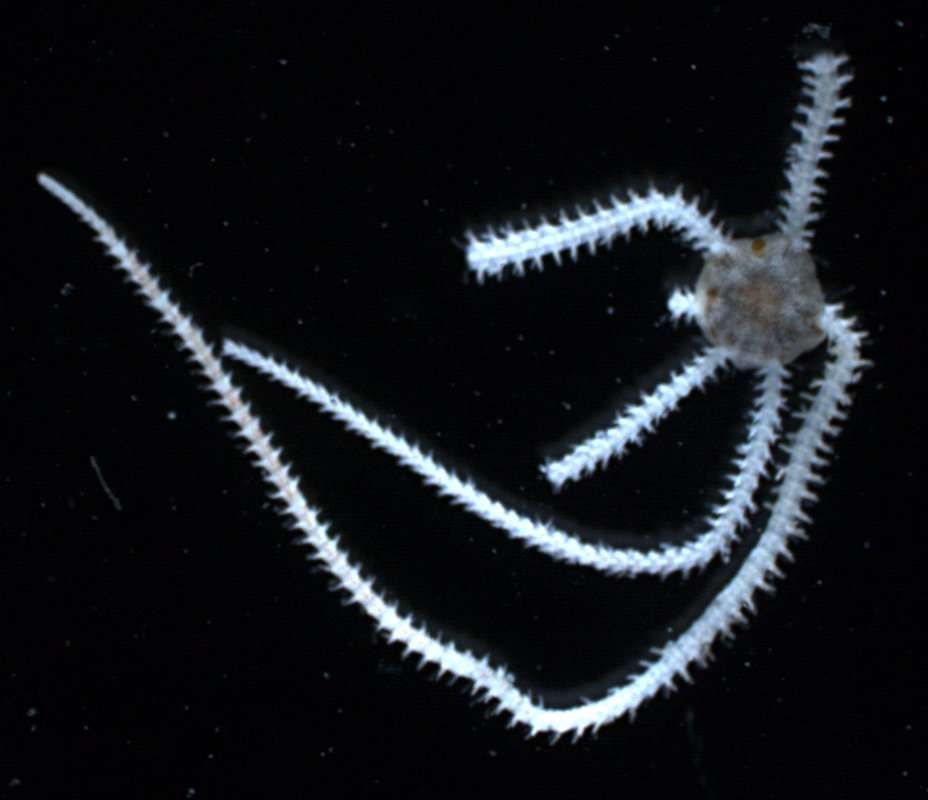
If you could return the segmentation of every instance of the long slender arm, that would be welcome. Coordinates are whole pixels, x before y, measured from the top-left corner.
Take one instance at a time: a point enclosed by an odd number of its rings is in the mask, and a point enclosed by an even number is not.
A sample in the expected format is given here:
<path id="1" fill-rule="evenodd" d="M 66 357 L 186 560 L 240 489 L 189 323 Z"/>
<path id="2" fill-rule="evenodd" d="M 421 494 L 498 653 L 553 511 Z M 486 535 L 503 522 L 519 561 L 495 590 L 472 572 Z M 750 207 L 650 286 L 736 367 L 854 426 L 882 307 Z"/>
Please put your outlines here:
<path id="1" fill-rule="evenodd" d="M 738 532 L 747 524 L 749 517 L 756 509 L 756 494 L 761 481 L 772 462 L 774 448 L 781 430 L 783 412 L 785 407 L 788 369 L 776 362 L 759 370 L 760 392 L 752 411 L 745 440 L 738 448 L 738 455 L 729 476 L 730 486 L 723 493 L 723 500 L 713 508 L 708 521 L 708 528 L 701 538 L 712 542 L 712 549 L 721 553 L 722 557 L 727 559 L 730 548 L 738 538 Z"/>
<path id="2" fill-rule="evenodd" d="M 715 510 L 706 532 L 690 541 L 653 550 L 641 550 L 590 543 L 549 523 L 531 519 L 504 505 L 432 458 L 415 445 L 363 413 L 318 382 L 283 363 L 235 341 L 224 340 L 223 354 L 240 361 L 288 388 L 370 442 L 376 448 L 388 453 L 454 503 L 515 539 L 560 561 L 591 568 L 612 576 L 665 575 L 702 569 L 718 555 L 725 553 L 737 536 L 737 528 L 732 525 L 744 516 L 742 504 L 751 500 L 750 479 L 741 484 L 741 490 L 732 494 Z M 740 448 L 738 466 L 743 462 L 760 471 L 756 478 L 758 482 L 769 454 L 769 424 L 777 425 L 779 401 L 773 396 L 782 390 L 772 383 L 765 391 L 761 404 L 765 417 L 759 425 L 757 416 L 752 418 L 751 431 L 760 435 Z"/>
<path id="3" fill-rule="evenodd" d="M 597 467 L 603 467 L 611 458 L 620 459 L 630 445 L 639 443 L 643 435 L 653 431 L 658 423 L 678 406 L 681 401 L 695 389 L 704 387 L 725 365 L 728 360 L 720 348 L 710 347 L 651 393 L 643 394 L 640 402 L 625 409 L 617 417 L 613 425 L 575 446 L 568 454 L 557 460 L 544 464 L 541 469 L 546 478 L 555 490 L 560 490 L 566 482 L 577 480 L 592 473 Z"/>
<path id="4" fill-rule="evenodd" d="M 845 122 L 838 113 L 851 105 L 850 99 L 841 95 L 843 87 L 851 81 L 851 75 L 841 70 L 848 61 L 845 55 L 825 52 L 799 64 L 802 75 L 804 99 L 797 109 L 798 118 L 792 123 L 800 139 L 790 147 L 787 158 L 786 173 L 788 188 L 782 193 L 778 227 L 781 232 L 789 237 L 795 249 L 809 250 L 813 236 L 813 226 L 821 214 L 813 208 L 820 203 L 825 192 L 822 180 L 828 176 L 821 163 L 832 155 L 827 149 L 829 144 L 838 141 L 839 137 L 833 130 Z"/>
<path id="5" fill-rule="evenodd" d="M 467 249 L 467 264 L 481 282 L 487 276 L 499 276 L 510 265 L 517 275 L 522 275 L 528 265 L 541 269 L 543 257 L 550 256 L 559 263 L 564 254 L 576 260 L 580 248 L 584 246 L 593 254 L 599 246 L 609 247 L 616 237 L 629 234 L 636 229 L 645 234 L 651 226 L 657 229 L 673 228 L 697 249 L 717 256 L 729 250 L 731 241 L 709 215 L 700 211 L 696 203 L 685 199 L 681 188 L 669 196 L 653 188 L 643 195 L 631 193 L 626 201 L 611 197 L 606 205 L 595 204 L 592 213 L 578 207 L 573 217 L 563 210 L 555 221 L 544 220 L 537 226 L 518 229 L 489 230 L 481 235 L 470 234 Z"/>

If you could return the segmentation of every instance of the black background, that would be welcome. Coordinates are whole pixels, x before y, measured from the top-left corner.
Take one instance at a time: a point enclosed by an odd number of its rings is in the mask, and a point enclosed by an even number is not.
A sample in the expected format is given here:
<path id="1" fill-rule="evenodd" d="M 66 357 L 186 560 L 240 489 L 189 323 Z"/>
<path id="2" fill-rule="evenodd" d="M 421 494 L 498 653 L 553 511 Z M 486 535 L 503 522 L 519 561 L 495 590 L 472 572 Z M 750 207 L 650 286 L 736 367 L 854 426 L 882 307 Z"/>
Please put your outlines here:
<path id="1" fill-rule="evenodd" d="M 550 18 L 433 9 L 407 20 L 359 6 L 331 14 L 256 4 L 124 12 L 85 3 L 30 11 L 4 21 L 8 57 L 0 125 L 4 156 L 3 415 L 5 424 L 0 635 L 0 795 L 13 797 L 468 796 L 500 789 L 521 797 L 602 795 L 778 798 L 794 791 L 835 798 L 866 784 L 893 798 L 925 793 L 924 518 L 924 346 L 925 28 L 915 3 L 877 12 L 807 4 L 799 14 L 723 3 L 687 20 L 670 14 L 600 16 L 573 6 Z M 727 220 L 774 206 L 798 90 L 795 56 L 806 22 L 829 26 L 833 42 L 851 55 L 853 105 L 835 153 L 815 249 L 824 286 L 870 332 L 870 359 L 808 532 L 775 595 L 760 598 L 756 619 L 683 689 L 576 743 L 531 739 L 378 639 L 356 609 L 345 607 L 298 547 L 174 343 L 121 280 L 83 225 L 34 183 L 44 169 L 76 188 L 140 250 L 213 341 L 237 334 L 303 366 L 519 508 L 590 535 L 631 531 L 653 546 L 662 531 L 695 525 L 720 488 L 750 400 L 750 376 L 737 375 L 685 404 L 646 445 L 600 475 L 552 496 L 537 472 L 539 460 L 609 419 L 619 405 L 661 380 L 699 344 L 696 332 L 666 325 L 664 300 L 671 286 L 692 281 L 699 262 L 668 234 L 637 237 L 596 258 L 480 286 L 466 274 L 461 243 L 466 229 L 587 202 L 653 179 L 705 194 Z M 235 366 L 233 371 L 345 546 L 402 608 L 508 665 L 551 703 L 601 692 L 701 607 L 732 571 L 719 567 L 698 579 L 615 581 L 532 554 L 436 497 L 385 457 L 287 394 Z M 796 382 L 805 385 L 822 365 L 819 353 L 796 365 Z M 106 495 L 91 458 L 120 505 Z"/>

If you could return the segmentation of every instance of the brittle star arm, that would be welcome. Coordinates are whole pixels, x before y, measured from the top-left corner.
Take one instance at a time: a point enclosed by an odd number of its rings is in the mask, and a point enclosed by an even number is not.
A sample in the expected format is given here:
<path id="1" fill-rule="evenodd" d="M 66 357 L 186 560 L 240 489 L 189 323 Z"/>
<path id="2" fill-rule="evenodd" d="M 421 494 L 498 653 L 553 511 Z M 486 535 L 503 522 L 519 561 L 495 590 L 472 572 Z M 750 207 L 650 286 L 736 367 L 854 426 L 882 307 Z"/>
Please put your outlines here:
<path id="1" fill-rule="evenodd" d="M 541 466 L 541 471 L 557 492 L 569 481 L 574 481 L 590 474 L 598 467 L 603 467 L 611 458 L 620 459 L 628 446 L 639 443 L 643 435 L 653 431 L 658 422 L 678 407 L 681 401 L 694 390 L 703 388 L 710 380 L 714 380 L 728 360 L 722 348 L 710 347 L 650 393 L 642 394 L 640 402 L 623 409 L 612 425 L 575 446 L 564 456 Z"/>
<path id="2" fill-rule="evenodd" d="M 726 561 L 733 544 L 737 541 L 739 532 L 748 522 L 749 515 L 756 510 L 755 495 L 773 457 L 773 451 L 781 428 L 783 411 L 785 406 L 788 370 L 777 362 L 758 370 L 760 391 L 752 412 L 745 439 L 737 448 L 738 456 L 728 477 L 731 486 L 723 492 L 723 501 L 715 506 L 708 518 L 706 530 L 697 537 L 679 546 L 665 548 L 664 555 L 673 560 L 674 572 L 681 571 L 685 574 L 705 567 L 717 555 Z"/>
<path id="3" fill-rule="evenodd" d="M 640 550 L 590 543 L 547 522 L 533 520 L 504 505 L 438 462 L 411 442 L 368 416 L 317 381 L 281 362 L 228 338 L 223 344 L 223 354 L 242 362 L 288 388 L 370 442 L 376 448 L 388 453 L 444 496 L 489 524 L 507 533 L 510 537 L 563 562 L 589 567 L 613 576 L 658 575 L 663 576 L 702 568 L 718 555 L 726 555 L 749 511 L 753 509 L 753 496 L 769 460 L 780 422 L 784 391 L 783 372 L 771 368 L 771 376 L 762 381 L 762 392 L 749 426 L 749 440 L 740 447 L 731 489 L 726 493 L 724 502 L 714 509 L 704 533 L 685 543 L 651 550 Z"/>
<path id="4" fill-rule="evenodd" d="M 577 207 L 573 217 L 563 210 L 555 221 L 544 219 L 536 226 L 517 229 L 510 227 L 495 231 L 490 228 L 482 235 L 469 234 L 466 253 L 468 266 L 481 282 L 486 276 L 499 276 L 510 265 L 518 276 L 523 274 L 527 265 L 541 269 L 543 257 L 550 256 L 559 263 L 563 253 L 575 260 L 581 247 L 586 247 L 591 254 L 600 246 L 609 247 L 616 237 L 630 235 L 635 228 L 644 233 L 652 226 L 658 229 L 675 228 L 695 249 L 719 256 L 730 249 L 732 242 L 710 216 L 700 211 L 696 202 L 686 200 L 679 188 L 672 194 L 665 194 L 653 188 L 643 195 L 632 192 L 625 201 L 612 196 L 605 206 L 595 203 L 592 213 Z"/>
<path id="5" fill-rule="evenodd" d="M 731 547 L 737 539 L 738 531 L 746 525 L 750 514 L 756 510 L 755 494 L 773 459 L 773 452 L 781 430 L 789 373 L 787 368 L 777 363 L 758 369 L 760 391 L 752 412 L 744 442 L 738 446 L 738 456 L 728 477 L 731 486 L 723 492 L 723 501 L 714 507 L 709 519 L 709 528 L 702 536 L 709 540 L 726 561 Z"/>
<path id="6" fill-rule="evenodd" d="M 710 347 L 683 369 L 649 394 L 643 394 L 641 402 L 624 410 L 617 418 L 613 426 L 596 434 L 571 450 L 567 455 L 541 466 L 542 472 L 557 491 L 569 480 L 576 480 L 591 472 L 598 466 L 603 466 L 611 458 L 620 458 L 629 444 L 638 443 L 642 435 L 653 431 L 656 424 L 673 410 L 694 388 L 702 388 L 710 380 L 714 380 L 727 360 L 720 349 Z M 695 296 L 691 290 L 676 289 L 667 301 L 672 320 L 696 322 L 698 318 Z"/>
<path id="7" fill-rule="evenodd" d="M 717 637 L 731 634 L 735 623 L 743 622 L 758 589 L 770 590 L 769 575 L 778 575 L 777 558 L 790 557 L 789 540 L 802 534 L 802 503 L 815 499 L 809 485 L 820 479 L 814 471 L 825 461 L 821 454 L 829 449 L 825 437 L 834 433 L 848 401 L 847 387 L 856 380 L 862 361 L 859 356 L 860 336 L 830 308 L 824 321 L 832 355 L 811 405 L 804 413 L 765 532 L 731 581 L 683 634 L 659 650 L 656 658 L 624 684 L 614 687 L 603 698 L 567 708 L 548 708 L 518 687 L 511 673 L 450 642 L 443 641 L 382 597 L 339 547 L 338 542 L 308 503 L 277 449 L 192 320 L 171 299 L 145 264 L 118 238 L 112 228 L 67 188 L 45 175 L 38 176 L 41 184 L 89 225 L 145 299 L 180 340 L 237 429 L 237 434 L 270 488 L 270 496 L 281 503 L 282 513 L 293 520 L 316 561 L 332 576 L 338 588 L 371 619 L 384 639 L 404 645 L 404 655 L 417 654 L 421 664 L 435 664 L 440 675 L 448 673 L 472 683 L 472 693 L 493 706 L 493 711 L 510 715 L 510 725 L 523 724 L 532 735 L 548 731 L 556 738 L 568 732 L 577 737 L 622 716 L 633 714 L 642 703 L 663 689 L 671 689 L 680 677 L 687 679 L 693 663 L 704 664 Z"/>
<path id="8" fill-rule="evenodd" d="M 673 321 L 678 323 L 684 321 L 698 324 L 698 308 L 695 294 L 692 290 L 683 288 L 676 288 L 668 299 L 667 306 Z"/>
<path id="9" fill-rule="evenodd" d="M 828 174 L 820 164 L 832 155 L 827 148 L 830 143 L 837 141 L 839 137 L 831 131 L 845 122 L 838 112 L 851 106 L 850 98 L 841 96 L 841 89 L 851 81 L 851 75 L 841 71 L 848 59 L 845 55 L 826 52 L 798 64 L 802 74 L 804 99 L 797 109 L 798 118 L 792 123 L 800 139 L 789 147 L 786 169 L 788 189 L 782 192 L 778 226 L 780 231 L 789 238 L 795 249 L 809 250 L 813 236 L 812 226 L 821 216 L 813 207 L 820 203 L 825 191 L 822 181 Z"/>

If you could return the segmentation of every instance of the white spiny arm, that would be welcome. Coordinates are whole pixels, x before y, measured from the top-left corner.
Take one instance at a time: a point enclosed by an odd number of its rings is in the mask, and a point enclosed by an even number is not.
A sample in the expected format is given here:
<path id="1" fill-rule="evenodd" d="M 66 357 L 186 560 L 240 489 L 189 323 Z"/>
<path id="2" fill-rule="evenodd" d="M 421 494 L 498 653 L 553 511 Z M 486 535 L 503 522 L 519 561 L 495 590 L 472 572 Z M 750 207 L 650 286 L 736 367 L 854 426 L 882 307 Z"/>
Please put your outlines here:
<path id="1" fill-rule="evenodd" d="M 481 282 L 486 276 L 499 276 L 507 266 L 512 266 L 516 274 L 522 275 L 528 265 L 541 269 L 543 257 L 550 256 L 559 263 L 563 253 L 576 260 L 580 248 L 584 246 L 593 254 L 598 246 L 609 246 L 616 237 L 629 234 L 636 229 L 645 234 L 651 226 L 657 229 L 673 228 L 698 250 L 719 256 L 730 248 L 730 240 L 708 214 L 701 212 L 696 202 L 685 200 L 681 188 L 669 196 L 653 188 L 643 195 L 631 193 L 626 201 L 612 196 L 604 207 L 597 203 L 591 213 L 577 207 L 574 218 L 563 210 L 555 221 L 543 220 L 539 225 L 516 230 L 510 227 L 497 231 L 489 230 L 483 235 L 468 234 L 467 264 Z"/>
<path id="2" fill-rule="evenodd" d="M 705 568 L 717 555 L 726 560 L 732 546 L 739 538 L 739 531 L 748 521 L 748 516 L 756 510 L 756 492 L 772 461 L 772 453 L 781 428 L 788 371 L 780 365 L 774 364 L 759 371 L 761 376 L 759 396 L 752 411 L 745 440 L 738 448 L 738 454 L 730 478 L 731 486 L 723 492 L 723 501 L 713 508 L 707 522 L 706 530 L 698 536 L 680 545 L 663 549 L 662 554 L 674 567 L 661 574 L 683 571 L 684 575 Z"/>
<path id="3" fill-rule="evenodd" d="M 285 386 L 367 440 L 376 448 L 387 452 L 444 496 L 489 524 L 507 533 L 510 537 L 563 562 L 588 567 L 613 576 L 657 575 L 664 576 L 703 567 L 730 544 L 731 537 L 718 535 L 722 528 L 715 529 L 714 535 L 700 537 L 694 541 L 652 550 L 625 549 L 587 542 L 547 522 L 533 520 L 504 505 L 439 463 L 415 445 L 369 417 L 313 379 L 274 359 L 237 342 L 224 340 L 223 354 L 240 361 Z"/>
<path id="4" fill-rule="evenodd" d="M 824 52 L 800 64 L 805 98 L 797 109 L 798 119 L 793 122 L 793 128 L 799 133 L 799 141 L 791 145 L 788 153 L 786 171 L 788 189 L 781 193 L 778 229 L 790 239 L 794 248 L 808 250 L 813 236 L 813 225 L 821 216 L 813 207 L 820 203 L 825 191 L 822 181 L 828 175 L 820 163 L 832 155 L 827 148 L 829 144 L 838 140 L 838 135 L 831 131 L 845 122 L 838 112 L 850 106 L 850 98 L 840 96 L 842 88 L 851 81 L 851 74 L 841 71 L 847 60 L 847 56 Z"/>
<path id="5" fill-rule="evenodd" d="M 688 289 L 676 288 L 668 299 L 668 310 L 670 311 L 671 317 L 675 322 L 686 321 L 693 323 L 698 323 L 698 309 L 694 292 Z"/>
<path id="6" fill-rule="evenodd" d="M 705 539 L 704 549 L 719 553 L 726 559 L 731 547 L 738 538 L 738 531 L 746 525 L 750 514 L 756 510 L 756 492 L 772 461 L 774 448 L 781 430 L 783 412 L 785 407 L 788 370 L 777 362 L 758 370 L 760 377 L 760 393 L 752 411 L 745 440 L 738 448 L 738 456 L 729 477 L 730 487 L 723 491 L 723 501 L 713 508 L 708 521 L 709 528 L 695 543 L 702 543 Z"/>
<path id="7" fill-rule="evenodd" d="M 680 402 L 695 389 L 704 387 L 708 381 L 715 379 L 728 360 L 721 348 L 710 347 L 651 393 L 642 394 L 640 403 L 628 407 L 619 414 L 612 426 L 595 434 L 572 449 L 568 454 L 557 460 L 544 464 L 540 469 L 555 490 L 560 490 L 566 482 L 580 479 L 606 464 L 612 458 L 620 459 L 629 445 L 639 443 L 643 435 L 653 431 L 658 422 L 676 409 Z"/>

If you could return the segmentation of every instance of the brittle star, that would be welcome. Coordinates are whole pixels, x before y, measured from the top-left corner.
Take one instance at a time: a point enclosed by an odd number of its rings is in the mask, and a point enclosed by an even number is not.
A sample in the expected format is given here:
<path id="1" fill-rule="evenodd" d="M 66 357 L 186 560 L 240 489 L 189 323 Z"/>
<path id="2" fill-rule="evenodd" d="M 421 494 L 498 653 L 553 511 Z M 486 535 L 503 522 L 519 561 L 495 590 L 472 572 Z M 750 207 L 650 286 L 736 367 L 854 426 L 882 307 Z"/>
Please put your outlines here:
<path id="1" fill-rule="evenodd" d="M 287 464 L 194 321 L 164 291 L 151 271 L 90 206 L 52 177 L 40 173 L 38 182 L 87 223 L 137 289 L 190 353 L 269 486 L 269 494 L 302 533 L 301 539 L 343 592 L 369 616 L 380 633 L 444 675 L 465 679 L 479 698 L 533 735 L 548 731 L 554 739 L 568 732 L 576 737 L 637 710 L 645 700 L 689 677 L 692 666 L 706 664 L 713 644 L 746 620 L 759 590 L 772 591 L 771 577 L 782 575 L 777 562 L 791 558 L 790 546 L 810 521 L 804 506 L 812 502 L 835 435 L 850 403 L 849 389 L 868 362 L 860 355 L 864 336 L 838 306 L 825 304 L 810 251 L 825 172 L 822 167 L 849 99 L 841 92 L 850 79 L 845 56 L 825 51 L 800 63 L 805 91 L 794 125 L 799 137 L 789 152 L 776 232 L 748 239 L 731 238 L 679 190 L 669 195 L 655 189 L 549 221 L 468 238 L 467 262 L 480 279 L 541 266 L 546 258 L 577 257 L 582 246 L 591 251 L 635 230 L 672 228 L 705 257 L 703 269 L 693 290 L 675 290 L 668 301 L 672 318 L 695 322 L 708 342 L 704 352 L 639 402 L 621 412 L 613 425 L 542 468 L 555 489 L 623 455 L 697 387 L 703 387 L 727 365 L 756 371 L 760 387 L 723 501 L 711 510 L 702 534 L 683 544 L 648 550 L 626 549 L 590 543 L 556 527 L 527 518 L 493 498 L 307 376 L 238 342 L 225 341 L 222 354 L 244 362 L 287 386 L 395 458 L 457 504 L 516 539 L 559 560 L 619 576 L 687 574 L 727 555 L 740 532 L 756 513 L 758 489 L 774 463 L 774 449 L 780 444 L 786 455 L 771 486 L 773 498 L 759 538 L 731 579 L 681 635 L 663 645 L 631 677 L 598 697 L 567 708 L 549 707 L 520 688 L 513 673 L 435 634 L 382 597 L 361 570 L 348 559 L 316 509 L 309 505 Z M 822 376 L 814 381 L 799 412 L 797 431 L 785 438 L 781 431 L 789 363 L 825 341 L 828 352 Z"/>

